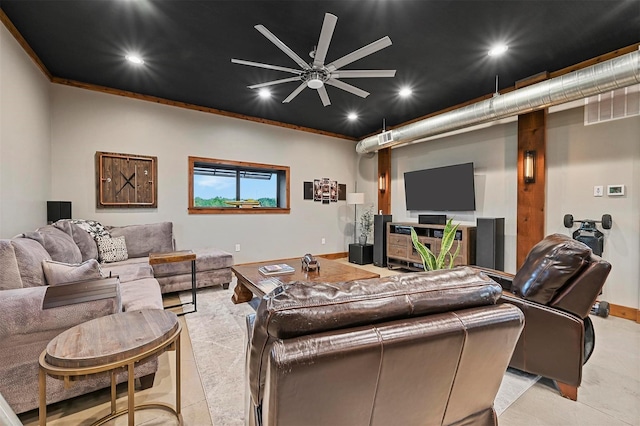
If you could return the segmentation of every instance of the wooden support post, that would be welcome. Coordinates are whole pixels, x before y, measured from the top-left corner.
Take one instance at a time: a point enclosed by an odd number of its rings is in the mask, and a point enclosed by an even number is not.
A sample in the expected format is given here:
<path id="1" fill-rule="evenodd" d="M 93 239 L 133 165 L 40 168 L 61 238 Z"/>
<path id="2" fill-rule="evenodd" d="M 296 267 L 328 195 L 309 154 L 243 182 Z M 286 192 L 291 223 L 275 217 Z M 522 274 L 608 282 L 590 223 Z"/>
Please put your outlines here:
<path id="1" fill-rule="evenodd" d="M 391 214 L 391 148 L 385 148 L 378 151 L 378 206 L 378 211 L 382 210 L 382 214 Z M 385 188 L 383 192 L 380 188 L 380 183 L 383 180 Z"/>
<path id="2" fill-rule="evenodd" d="M 545 109 L 518 116 L 518 167 L 517 216 L 517 241 L 516 266 L 519 270 L 531 248 L 544 238 L 545 226 L 545 198 L 546 176 L 545 158 L 546 152 L 546 126 L 547 110 Z M 534 160 L 533 164 L 534 182 L 525 182 L 525 153 L 528 151 L 534 152 Z"/>

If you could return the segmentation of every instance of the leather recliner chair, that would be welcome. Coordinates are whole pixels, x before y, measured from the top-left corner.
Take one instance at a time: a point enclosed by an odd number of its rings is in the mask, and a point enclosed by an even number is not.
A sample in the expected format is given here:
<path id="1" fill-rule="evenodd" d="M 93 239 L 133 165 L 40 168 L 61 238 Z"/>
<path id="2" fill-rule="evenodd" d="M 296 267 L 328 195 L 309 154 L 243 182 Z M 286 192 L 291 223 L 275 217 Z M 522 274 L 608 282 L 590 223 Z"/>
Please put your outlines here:
<path id="1" fill-rule="evenodd" d="M 247 379 L 247 402 L 246 423 L 252 425 L 444 425 L 497 425 L 493 403 L 523 324 L 523 315 L 519 309 L 507 304 L 496 305 L 503 289 L 485 274 L 467 266 L 451 270 L 406 274 L 383 278 L 339 283 L 294 283 L 284 285 L 263 297 L 255 315 L 248 316 Z"/>
<path id="2" fill-rule="evenodd" d="M 611 268 L 610 264 L 594 254 L 587 245 L 562 234 L 554 234 L 546 237 L 531 249 L 522 266 L 515 275 L 481 268 L 502 285 L 505 291 L 499 303 L 508 303 L 519 307 L 525 314 L 525 325 L 508 366 L 555 380 L 561 395 L 577 401 L 577 388 L 581 385 L 582 367 L 593 351 L 595 340 L 592 323 L 588 316 L 593 305 L 601 291 Z"/>

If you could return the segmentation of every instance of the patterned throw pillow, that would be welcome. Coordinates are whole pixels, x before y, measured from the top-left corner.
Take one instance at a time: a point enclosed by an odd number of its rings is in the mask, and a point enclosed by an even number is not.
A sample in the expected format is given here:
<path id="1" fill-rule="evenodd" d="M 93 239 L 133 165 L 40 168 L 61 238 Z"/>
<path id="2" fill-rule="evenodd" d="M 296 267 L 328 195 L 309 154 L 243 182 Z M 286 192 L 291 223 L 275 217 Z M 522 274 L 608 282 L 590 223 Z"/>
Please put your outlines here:
<path id="1" fill-rule="evenodd" d="M 42 265 L 44 274 L 48 285 L 54 285 L 85 280 L 102 278 L 100 266 L 95 259 L 91 259 L 79 264 L 71 264 L 47 260 L 43 260 Z"/>
<path id="2" fill-rule="evenodd" d="M 103 263 L 108 263 L 126 260 L 128 259 L 128 255 L 124 236 L 112 238 L 110 237 L 97 237 L 96 239 L 100 261 Z"/>

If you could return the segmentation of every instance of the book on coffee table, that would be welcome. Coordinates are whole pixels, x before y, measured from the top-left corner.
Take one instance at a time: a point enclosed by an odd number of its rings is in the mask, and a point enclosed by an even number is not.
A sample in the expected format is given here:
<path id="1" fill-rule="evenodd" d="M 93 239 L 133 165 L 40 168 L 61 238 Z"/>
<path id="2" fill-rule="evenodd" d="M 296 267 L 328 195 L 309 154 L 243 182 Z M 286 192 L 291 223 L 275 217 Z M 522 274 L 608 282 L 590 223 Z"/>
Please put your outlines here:
<path id="1" fill-rule="evenodd" d="M 263 266 L 258 269 L 260 273 L 266 276 L 286 274 L 290 274 L 295 272 L 294 268 L 287 264 L 275 264 L 273 265 L 267 265 Z"/>

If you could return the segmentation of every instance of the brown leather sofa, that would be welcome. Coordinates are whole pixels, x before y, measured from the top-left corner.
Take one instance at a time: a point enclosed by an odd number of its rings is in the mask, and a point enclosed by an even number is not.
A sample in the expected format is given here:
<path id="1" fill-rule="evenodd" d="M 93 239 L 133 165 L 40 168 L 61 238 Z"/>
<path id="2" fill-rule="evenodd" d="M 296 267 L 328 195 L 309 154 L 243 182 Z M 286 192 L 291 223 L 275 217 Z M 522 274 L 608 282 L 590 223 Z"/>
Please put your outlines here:
<path id="1" fill-rule="evenodd" d="M 523 326 L 523 316 L 520 310 L 507 304 L 495 305 L 503 289 L 485 274 L 467 266 L 451 270 L 406 274 L 383 278 L 342 283 L 292 283 L 280 287 L 262 299 L 255 315 L 248 316 L 247 381 L 247 425 L 269 425 L 497 425 L 493 403 L 514 347 Z"/>
<path id="2" fill-rule="evenodd" d="M 555 380 L 562 395 L 573 400 L 577 400 L 577 388 L 581 385 L 582 367 L 593 351 L 595 339 L 589 313 L 601 290 L 611 269 L 610 264 L 594 254 L 588 246 L 563 234 L 553 234 L 545 238 L 531 249 L 522 266 L 515 275 L 497 271 L 484 270 L 501 284 L 505 290 L 500 302 L 518 306 L 524 313 L 526 321 L 509 366 L 520 370 L 539 375 Z"/>

